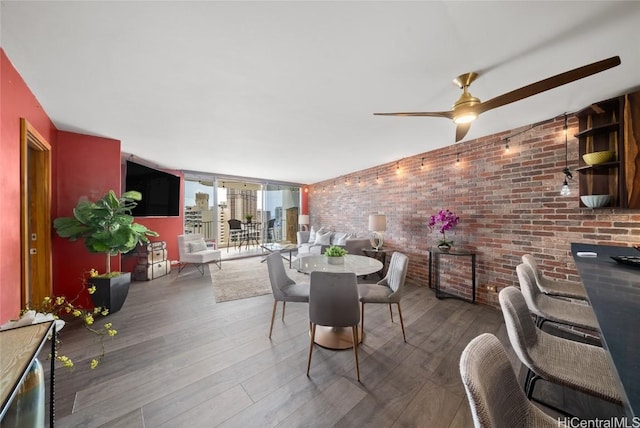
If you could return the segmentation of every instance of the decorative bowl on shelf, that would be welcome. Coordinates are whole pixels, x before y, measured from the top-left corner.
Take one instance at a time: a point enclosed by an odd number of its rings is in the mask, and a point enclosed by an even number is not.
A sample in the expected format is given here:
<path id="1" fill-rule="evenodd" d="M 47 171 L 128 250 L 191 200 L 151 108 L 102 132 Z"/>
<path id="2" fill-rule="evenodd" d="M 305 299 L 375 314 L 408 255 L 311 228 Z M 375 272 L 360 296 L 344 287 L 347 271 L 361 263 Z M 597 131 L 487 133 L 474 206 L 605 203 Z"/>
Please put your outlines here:
<path id="1" fill-rule="evenodd" d="M 596 208 L 605 206 L 609 204 L 611 200 L 611 195 L 584 195 L 580 197 L 584 205 L 590 208 Z"/>
<path id="2" fill-rule="evenodd" d="M 615 155 L 614 151 L 601 151 L 597 152 L 588 153 L 583 155 L 583 159 L 587 165 L 596 165 L 604 163 L 609 161 L 613 159 Z"/>

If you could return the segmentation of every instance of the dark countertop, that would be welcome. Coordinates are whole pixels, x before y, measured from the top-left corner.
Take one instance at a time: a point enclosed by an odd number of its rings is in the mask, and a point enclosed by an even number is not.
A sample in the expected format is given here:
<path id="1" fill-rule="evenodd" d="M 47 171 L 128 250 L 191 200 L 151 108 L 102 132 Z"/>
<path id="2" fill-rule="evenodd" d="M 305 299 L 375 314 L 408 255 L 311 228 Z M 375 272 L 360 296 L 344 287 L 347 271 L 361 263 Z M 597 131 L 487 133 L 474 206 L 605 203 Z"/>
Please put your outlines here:
<path id="1" fill-rule="evenodd" d="M 629 255 L 640 256 L 640 252 L 631 247 L 626 247 L 571 243 L 571 249 L 575 263 L 600 326 L 604 347 L 608 350 L 622 387 L 626 410 L 630 417 L 640 415 L 640 268 L 621 264 L 613 260 L 611 256 Z M 582 257 L 577 255 L 578 252 L 596 252 L 598 257 Z"/>

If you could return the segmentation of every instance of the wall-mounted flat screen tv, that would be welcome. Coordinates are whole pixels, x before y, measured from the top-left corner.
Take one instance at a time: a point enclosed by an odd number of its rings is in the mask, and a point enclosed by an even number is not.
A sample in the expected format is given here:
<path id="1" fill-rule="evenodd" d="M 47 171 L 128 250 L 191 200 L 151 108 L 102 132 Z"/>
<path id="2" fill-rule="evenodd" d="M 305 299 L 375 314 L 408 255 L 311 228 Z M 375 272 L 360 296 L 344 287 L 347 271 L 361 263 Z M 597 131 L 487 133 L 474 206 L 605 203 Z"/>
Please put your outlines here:
<path id="1" fill-rule="evenodd" d="M 142 195 L 142 199 L 132 211 L 132 214 L 137 217 L 160 216 L 179 216 L 180 198 L 180 177 L 133 162 L 127 160 L 126 165 L 126 178 L 125 185 L 126 191 L 134 190 L 139 191 Z"/>

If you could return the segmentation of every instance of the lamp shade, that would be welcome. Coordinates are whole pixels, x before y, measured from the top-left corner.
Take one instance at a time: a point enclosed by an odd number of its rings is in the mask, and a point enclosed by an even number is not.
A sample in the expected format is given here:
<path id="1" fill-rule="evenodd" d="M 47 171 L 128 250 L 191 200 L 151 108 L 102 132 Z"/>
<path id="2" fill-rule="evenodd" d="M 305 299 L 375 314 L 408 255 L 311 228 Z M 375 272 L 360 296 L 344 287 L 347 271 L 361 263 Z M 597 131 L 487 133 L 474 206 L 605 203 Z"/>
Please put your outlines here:
<path id="1" fill-rule="evenodd" d="M 386 231 L 387 226 L 386 223 L 386 216 L 383 214 L 369 214 L 369 224 L 368 231 Z"/>
<path id="2" fill-rule="evenodd" d="M 309 215 L 299 215 L 298 222 L 301 225 L 309 225 Z"/>

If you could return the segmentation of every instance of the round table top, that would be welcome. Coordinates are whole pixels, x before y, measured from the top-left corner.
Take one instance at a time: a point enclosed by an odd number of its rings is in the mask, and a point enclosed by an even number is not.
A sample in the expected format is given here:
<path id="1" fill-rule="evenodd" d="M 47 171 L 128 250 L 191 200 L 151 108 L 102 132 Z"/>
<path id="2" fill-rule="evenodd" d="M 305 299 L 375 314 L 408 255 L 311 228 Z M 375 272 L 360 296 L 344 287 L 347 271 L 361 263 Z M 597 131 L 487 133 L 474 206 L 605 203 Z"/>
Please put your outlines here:
<path id="1" fill-rule="evenodd" d="M 294 262 L 294 266 L 299 272 L 310 273 L 313 271 L 338 272 L 353 272 L 358 276 L 371 274 L 379 271 L 383 268 L 383 264 L 378 260 L 368 257 L 348 254 L 344 256 L 344 264 L 335 265 L 328 263 L 327 256 L 321 255 L 312 255 L 300 257 Z"/>

